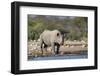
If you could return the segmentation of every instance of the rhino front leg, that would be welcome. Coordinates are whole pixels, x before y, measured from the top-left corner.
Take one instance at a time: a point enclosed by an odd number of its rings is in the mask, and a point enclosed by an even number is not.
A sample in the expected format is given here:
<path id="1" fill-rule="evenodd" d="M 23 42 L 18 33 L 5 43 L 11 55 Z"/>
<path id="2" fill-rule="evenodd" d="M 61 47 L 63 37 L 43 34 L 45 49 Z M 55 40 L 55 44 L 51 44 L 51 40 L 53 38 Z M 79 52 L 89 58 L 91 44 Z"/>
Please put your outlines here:
<path id="1" fill-rule="evenodd" d="M 55 44 L 53 42 L 52 45 L 51 44 L 53 55 L 55 55 L 56 54 L 55 49 Z"/>
<path id="2" fill-rule="evenodd" d="M 57 46 L 56 50 L 56 54 L 59 54 L 59 50 L 60 46 L 59 44 L 55 45 Z"/>

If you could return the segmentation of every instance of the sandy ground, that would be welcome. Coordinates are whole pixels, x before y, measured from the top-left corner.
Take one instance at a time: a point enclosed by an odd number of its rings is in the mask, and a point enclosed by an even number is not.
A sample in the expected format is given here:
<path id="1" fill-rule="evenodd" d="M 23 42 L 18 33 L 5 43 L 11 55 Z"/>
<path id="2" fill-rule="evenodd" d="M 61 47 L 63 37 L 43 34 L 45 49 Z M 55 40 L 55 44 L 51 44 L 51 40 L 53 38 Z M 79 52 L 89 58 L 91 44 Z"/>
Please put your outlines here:
<path id="1" fill-rule="evenodd" d="M 61 46 L 59 52 L 60 55 L 71 54 L 83 54 L 84 52 L 87 53 L 87 47 L 75 46 L 71 46 L 69 47 L 65 46 Z M 36 57 L 41 56 L 51 56 L 53 53 L 49 47 L 47 51 L 44 50 L 43 52 L 45 53 L 42 55 L 42 52 L 41 51 L 33 50 L 30 52 L 32 53 L 27 55 L 30 56 L 35 56 Z"/>
<path id="2" fill-rule="evenodd" d="M 74 54 L 75 53 L 86 52 L 87 51 L 87 47 L 74 46 L 69 47 L 65 46 L 61 46 L 60 48 L 60 52 L 66 53 L 70 53 Z"/>

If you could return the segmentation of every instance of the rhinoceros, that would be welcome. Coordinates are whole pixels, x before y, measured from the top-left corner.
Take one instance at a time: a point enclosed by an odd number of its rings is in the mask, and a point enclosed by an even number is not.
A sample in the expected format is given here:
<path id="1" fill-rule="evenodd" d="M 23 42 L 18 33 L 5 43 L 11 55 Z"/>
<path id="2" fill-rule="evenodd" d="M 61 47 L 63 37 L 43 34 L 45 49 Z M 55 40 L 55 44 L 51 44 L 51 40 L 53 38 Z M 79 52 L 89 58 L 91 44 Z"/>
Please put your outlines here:
<path id="1" fill-rule="evenodd" d="M 51 31 L 49 30 L 45 30 L 40 36 L 40 45 L 42 53 L 43 55 L 43 49 L 44 47 L 47 52 L 47 47 L 50 46 L 51 46 L 51 50 L 52 50 L 54 55 L 57 54 L 59 54 L 59 49 L 61 44 L 62 45 L 64 41 L 64 40 L 63 36 L 60 31 L 56 30 Z"/>

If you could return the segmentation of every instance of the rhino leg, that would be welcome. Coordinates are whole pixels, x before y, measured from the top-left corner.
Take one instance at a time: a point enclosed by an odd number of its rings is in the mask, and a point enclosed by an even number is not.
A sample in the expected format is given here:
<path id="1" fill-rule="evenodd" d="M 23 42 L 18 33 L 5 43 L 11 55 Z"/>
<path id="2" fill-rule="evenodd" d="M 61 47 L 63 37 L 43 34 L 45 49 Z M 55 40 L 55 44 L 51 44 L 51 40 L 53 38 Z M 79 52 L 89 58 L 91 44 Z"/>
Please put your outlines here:
<path id="1" fill-rule="evenodd" d="M 54 56 L 56 54 L 55 49 L 55 44 L 53 42 L 51 45 Z"/>
<path id="2" fill-rule="evenodd" d="M 56 50 L 56 54 L 59 54 L 59 50 L 60 46 L 59 44 L 55 45 L 57 46 Z"/>
<path id="3" fill-rule="evenodd" d="M 42 54 L 43 56 L 43 41 L 41 41 L 40 44 L 40 46 Z"/>
<path id="4" fill-rule="evenodd" d="M 47 46 L 48 45 L 44 44 L 44 48 L 47 53 Z"/>

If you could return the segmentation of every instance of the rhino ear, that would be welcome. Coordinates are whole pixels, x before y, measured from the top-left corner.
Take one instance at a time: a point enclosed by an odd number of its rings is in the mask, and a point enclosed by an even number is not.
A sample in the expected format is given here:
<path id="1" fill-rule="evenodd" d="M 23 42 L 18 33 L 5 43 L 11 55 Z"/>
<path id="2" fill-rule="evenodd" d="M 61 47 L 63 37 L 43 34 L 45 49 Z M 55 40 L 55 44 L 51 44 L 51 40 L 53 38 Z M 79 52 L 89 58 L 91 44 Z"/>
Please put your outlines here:
<path id="1" fill-rule="evenodd" d="M 57 33 L 57 36 L 59 36 L 59 33 Z"/>

